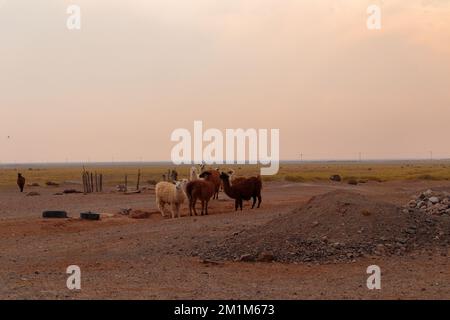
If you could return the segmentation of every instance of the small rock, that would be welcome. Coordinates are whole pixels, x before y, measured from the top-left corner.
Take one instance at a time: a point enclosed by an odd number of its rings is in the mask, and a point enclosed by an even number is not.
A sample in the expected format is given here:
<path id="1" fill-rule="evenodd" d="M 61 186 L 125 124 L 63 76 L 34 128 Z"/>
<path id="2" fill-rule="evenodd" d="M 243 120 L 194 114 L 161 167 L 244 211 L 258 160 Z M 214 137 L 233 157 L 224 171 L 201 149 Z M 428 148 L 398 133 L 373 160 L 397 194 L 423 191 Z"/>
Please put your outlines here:
<path id="1" fill-rule="evenodd" d="M 385 254 L 386 250 L 386 248 L 383 244 L 379 244 L 376 246 L 375 253 L 375 254 L 380 255 L 381 255 Z"/>
<path id="2" fill-rule="evenodd" d="M 119 213 L 123 215 L 129 215 L 132 210 L 131 208 L 121 208 Z"/>
<path id="3" fill-rule="evenodd" d="M 258 256 L 257 261 L 262 262 L 271 262 L 275 259 L 273 254 L 269 252 L 263 252 Z"/>
<path id="4" fill-rule="evenodd" d="M 430 197 L 429 200 L 432 204 L 436 204 L 440 202 L 439 198 L 434 196 L 432 197 Z"/>
<path id="5" fill-rule="evenodd" d="M 253 255 L 249 254 L 245 254 L 243 255 L 238 259 L 241 261 L 246 262 L 250 262 L 255 261 L 255 257 Z"/>
<path id="6" fill-rule="evenodd" d="M 333 175 L 329 177 L 331 178 L 330 179 L 331 181 L 340 182 L 342 179 L 340 175 Z"/>
<path id="7" fill-rule="evenodd" d="M 410 200 L 412 201 L 409 201 L 408 205 L 410 208 L 414 208 L 418 205 L 417 204 L 415 200 Z"/>

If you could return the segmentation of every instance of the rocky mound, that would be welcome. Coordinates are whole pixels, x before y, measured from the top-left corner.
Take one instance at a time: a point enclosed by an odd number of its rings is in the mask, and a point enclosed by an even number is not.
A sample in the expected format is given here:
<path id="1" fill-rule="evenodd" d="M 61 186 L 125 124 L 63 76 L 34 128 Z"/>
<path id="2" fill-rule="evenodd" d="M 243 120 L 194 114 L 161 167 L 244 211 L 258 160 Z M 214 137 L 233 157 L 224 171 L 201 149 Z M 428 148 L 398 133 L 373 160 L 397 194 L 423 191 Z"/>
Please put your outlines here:
<path id="1" fill-rule="evenodd" d="M 410 201 L 406 207 L 406 210 L 413 211 L 416 209 L 430 215 L 450 215 L 450 193 L 445 191 L 440 192 L 431 190 L 428 190 L 415 197 Z"/>
<path id="2" fill-rule="evenodd" d="M 432 248 L 450 245 L 450 231 L 448 218 L 445 222 L 439 217 L 434 217 L 425 215 L 419 211 L 405 212 L 401 208 L 391 204 L 372 200 L 360 194 L 341 191 L 334 191 L 320 196 L 314 197 L 303 207 L 260 226 L 233 235 L 225 239 L 216 246 L 204 249 L 200 256 L 206 259 L 220 260 L 267 261 L 273 260 L 285 262 L 317 262 L 350 261 L 358 257 L 375 254 L 380 255 L 401 255 L 418 248 Z"/>

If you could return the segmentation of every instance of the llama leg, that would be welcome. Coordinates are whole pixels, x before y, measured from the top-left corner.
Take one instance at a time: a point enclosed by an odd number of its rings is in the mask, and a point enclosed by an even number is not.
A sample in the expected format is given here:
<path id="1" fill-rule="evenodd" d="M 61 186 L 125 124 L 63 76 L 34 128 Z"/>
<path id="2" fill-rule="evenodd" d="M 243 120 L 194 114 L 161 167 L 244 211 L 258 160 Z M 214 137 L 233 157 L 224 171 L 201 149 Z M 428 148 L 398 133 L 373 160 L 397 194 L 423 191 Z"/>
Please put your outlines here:
<path id="1" fill-rule="evenodd" d="M 237 211 L 239 204 L 239 203 L 238 199 L 235 199 L 235 211 Z"/>
<path id="2" fill-rule="evenodd" d="M 197 216 L 196 207 L 195 209 L 197 199 L 194 199 L 193 202 L 193 209 L 195 216 Z"/>
<path id="3" fill-rule="evenodd" d="M 173 220 L 175 217 L 175 212 L 176 208 L 175 204 L 171 204 L 171 216 Z"/>
<path id="4" fill-rule="evenodd" d="M 243 201 L 241 198 L 239 202 L 240 206 L 240 209 L 242 212 L 243 208 Z"/>
<path id="5" fill-rule="evenodd" d="M 208 215 L 208 202 L 209 202 L 207 199 L 205 206 L 205 215 Z"/>
<path id="6" fill-rule="evenodd" d="M 262 198 L 260 194 L 258 197 L 258 203 L 257 208 L 260 208 L 260 205 L 262 201 Z"/>
<path id="7" fill-rule="evenodd" d="M 158 208 L 161 213 L 162 216 L 165 217 L 164 206 L 164 202 L 158 201 L 157 204 Z"/>
<path id="8" fill-rule="evenodd" d="M 252 210 L 253 209 L 256 203 L 256 196 L 251 197 L 253 198 L 252 208 L 251 206 Z"/>

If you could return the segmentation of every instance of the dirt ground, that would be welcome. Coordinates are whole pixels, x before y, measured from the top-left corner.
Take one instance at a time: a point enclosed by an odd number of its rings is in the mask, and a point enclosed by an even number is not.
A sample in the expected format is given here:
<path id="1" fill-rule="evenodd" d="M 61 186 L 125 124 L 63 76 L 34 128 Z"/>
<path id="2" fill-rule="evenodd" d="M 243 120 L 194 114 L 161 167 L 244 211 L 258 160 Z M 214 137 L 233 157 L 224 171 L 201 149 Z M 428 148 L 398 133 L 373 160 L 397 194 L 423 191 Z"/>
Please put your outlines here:
<path id="1" fill-rule="evenodd" d="M 265 223 L 301 207 L 313 196 L 336 190 L 356 191 L 372 199 L 385 201 L 397 205 L 405 205 L 413 195 L 430 188 L 450 190 L 450 182 L 414 181 L 377 183 L 373 182 L 354 186 L 342 183 L 299 183 L 273 182 L 264 184 L 262 208 L 250 211 L 248 202 L 243 212 L 234 213 L 234 202 L 221 193 L 219 200 L 212 201 L 208 216 L 165 219 L 156 211 L 153 192 L 149 190 L 140 194 L 126 195 L 107 191 L 101 194 L 79 194 L 53 195 L 68 186 L 29 188 L 25 191 L 37 191 L 41 195 L 31 197 L 20 193 L 14 188 L 0 191 L 0 299 L 450 299 L 450 260 L 448 254 L 419 251 L 403 256 L 367 256 L 351 262 L 321 264 L 303 263 L 208 261 L 195 255 L 205 246 L 213 246 L 228 236 Z M 144 210 L 152 213 L 148 219 L 132 219 L 126 216 L 104 216 L 101 221 L 79 221 L 79 212 L 88 211 L 116 214 L 122 207 Z M 381 290 L 368 290 L 366 286 L 366 267 L 374 264 L 379 265 L 382 271 Z M 71 291 L 66 288 L 66 267 L 77 264 L 81 269 L 81 291 Z M 43 210 L 66 210 L 71 219 L 41 219 Z M 186 204 L 182 212 L 187 215 Z"/>

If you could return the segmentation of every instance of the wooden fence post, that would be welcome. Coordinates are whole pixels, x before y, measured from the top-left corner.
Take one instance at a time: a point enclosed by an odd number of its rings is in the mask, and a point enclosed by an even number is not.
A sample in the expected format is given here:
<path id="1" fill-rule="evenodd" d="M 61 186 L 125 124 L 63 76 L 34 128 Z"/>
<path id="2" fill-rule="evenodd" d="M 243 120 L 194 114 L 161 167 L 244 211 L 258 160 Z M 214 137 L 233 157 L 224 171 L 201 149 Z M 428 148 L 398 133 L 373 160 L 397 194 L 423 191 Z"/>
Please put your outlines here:
<path id="1" fill-rule="evenodd" d="M 138 170 L 138 176 L 137 181 L 136 190 L 139 190 L 140 180 L 141 172 L 139 168 Z"/>

